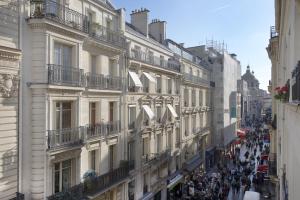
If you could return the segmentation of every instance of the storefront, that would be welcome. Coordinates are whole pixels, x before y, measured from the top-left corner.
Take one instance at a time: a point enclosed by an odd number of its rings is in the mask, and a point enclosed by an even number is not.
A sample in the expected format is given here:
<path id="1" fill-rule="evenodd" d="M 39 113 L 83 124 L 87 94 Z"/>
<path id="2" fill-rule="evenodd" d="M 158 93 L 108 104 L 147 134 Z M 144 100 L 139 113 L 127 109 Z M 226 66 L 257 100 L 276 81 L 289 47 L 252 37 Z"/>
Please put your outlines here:
<path id="1" fill-rule="evenodd" d="M 182 183 L 184 179 L 184 176 L 178 171 L 170 176 L 170 177 L 167 181 L 168 185 L 167 186 L 167 198 L 168 200 L 179 199 L 181 197 L 182 193 Z"/>
<path id="2" fill-rule="evenodd" d="M 215 153 L 216 147 L 209 147 L 211 148 L 206 149 L 205 154 L 205 163 L 206 171 L 212 168 L 213 166 L 214 168 L 215 162 Z"/>

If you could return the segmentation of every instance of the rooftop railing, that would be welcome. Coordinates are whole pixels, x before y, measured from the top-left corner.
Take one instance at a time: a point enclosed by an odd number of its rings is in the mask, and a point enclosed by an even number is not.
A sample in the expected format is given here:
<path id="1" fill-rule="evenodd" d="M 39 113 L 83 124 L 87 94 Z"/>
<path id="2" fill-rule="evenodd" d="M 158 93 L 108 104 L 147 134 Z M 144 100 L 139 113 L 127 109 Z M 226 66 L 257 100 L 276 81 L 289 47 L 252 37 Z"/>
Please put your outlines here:
<path id="1" fill-rule="evenodd" d="M 87 33 L 88 31 L 86 21 L 87 17 L 84 15 L 78 12 L 58 3 L 54 1 L 48 0 L 31 0 L 30 3 L 30 18 L 45 18 L 59 23 L 83 32 Z"/>
<path id="2" fill-rule="evenodd" d="M 172 60 L 166 60 L 160 57 L 148 54 L 142 51 L 134 49 L 131 49 L 130 55 L 129 55 L 131 59 L 137 60 L 145 63 L 173 71 L 180 72 L 180 64 L 178 61 Z"/>
<path id="3" fill-rule="evenodd" d="M 89 33 L 91 37 L 97 40 L 109 43 L 116 46 L 121 48 L 125 48 L 126 42 L 126 40 L 124 36 L 125 35 L 118 31 L 113 31 L 97 23 L 89 23 Z"/>
<path id="4" fill-rule="evenodd" d="M 195 84 L 199 84 L 209 86 L 210 83 L 209 80 L 203 78 L 198 76 L 194 76 L 194 75 L 188 73 L 184 73 L 183 75 L 185 80 L 189 81 Z"/>

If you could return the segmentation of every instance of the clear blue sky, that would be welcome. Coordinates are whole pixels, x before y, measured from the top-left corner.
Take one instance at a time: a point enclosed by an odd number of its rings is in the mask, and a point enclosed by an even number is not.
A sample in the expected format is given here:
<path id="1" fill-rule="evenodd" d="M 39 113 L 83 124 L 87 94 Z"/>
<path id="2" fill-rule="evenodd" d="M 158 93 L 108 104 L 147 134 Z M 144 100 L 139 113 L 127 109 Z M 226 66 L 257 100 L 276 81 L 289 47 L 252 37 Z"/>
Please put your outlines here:
<path id="1" fill-rule="evenodd" d="M 150 21 L 155 18 L 162 20 L 167 21 L 167 37 L 174 40 L 179 43 L 185 43 L 186 47 L 205 44 L 207 38 L 226 42 L 229 53 L 236 53 L 242 65 L 242 74 L 244 73 L 248 63 L 260 82 L 260 88 L 267 90 L 268 81 L 271 79 L 271 65 L 265 48 L 267 47 L 269 38 L 269 27 L 274 24 L 274 0 L 111 0 L 114 5 L 118 8 L 126 8 L 127 21 L 130 21 L 130 15 L 131 11 L 142 7 L 150 10 Z"/>

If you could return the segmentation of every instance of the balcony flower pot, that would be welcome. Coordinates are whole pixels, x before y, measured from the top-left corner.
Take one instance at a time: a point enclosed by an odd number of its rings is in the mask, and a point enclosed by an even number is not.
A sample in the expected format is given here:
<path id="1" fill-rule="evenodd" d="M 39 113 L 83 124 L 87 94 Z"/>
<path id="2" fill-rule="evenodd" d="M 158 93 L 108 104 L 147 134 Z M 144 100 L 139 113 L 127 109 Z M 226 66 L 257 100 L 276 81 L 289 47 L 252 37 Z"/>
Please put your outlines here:
<path id="1" fill-rule="evenodd" d="M 277 87 L 275 88 L 275 92 L 276 94 L 274 96 L 275 99 L 279 100 L 284 103 L 288 101 L 289 99 L 289 90 L 288 86 L 284 85 L 286 86 L 281 87 Z"/>
<path id="2" fill-rule="evenodd" d="M 93 188 L 93 181 L 96 177 L 96 172 L 93 170 L 89 170 L 85 172 L 83 176 L 83 180 L 85 189 L 89 190 Z"/>

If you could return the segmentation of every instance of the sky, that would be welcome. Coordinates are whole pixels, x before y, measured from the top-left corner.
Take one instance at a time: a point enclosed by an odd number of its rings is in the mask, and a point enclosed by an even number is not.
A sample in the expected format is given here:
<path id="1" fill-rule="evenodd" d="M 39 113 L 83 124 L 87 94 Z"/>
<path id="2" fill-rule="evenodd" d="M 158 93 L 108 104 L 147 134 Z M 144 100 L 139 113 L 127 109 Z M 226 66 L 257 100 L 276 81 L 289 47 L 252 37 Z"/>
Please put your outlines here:
<path id="1" fill-rule="evenodd" d="M 271 63 L 267 54 L 266 47 L 268 46 L 270 34 L 270 26 L 274 25 L 274 0 L 110 0 L 116 8 L 126 8 L 126 20 L 130 23 L 130 14 L 132 10 L 143 8 L 150 10 L 149 22 L 153 19 L 158 19 L 167 21 L 167 38 L 171 39 L 179 43 L 184 43 L 186 47 L 201 45 L 206 43 L 206 40 L 214 40 L 223 42 L 227 44 L 227 50 L 231 53 L 237 54 L 237 59 L 241 61 L 242 67 L 242 74 L 245 73 L 248 63 L 251 70 L 259 81 L 261 89 L 267 90 L 268 83 L 271 78 Z"/>

